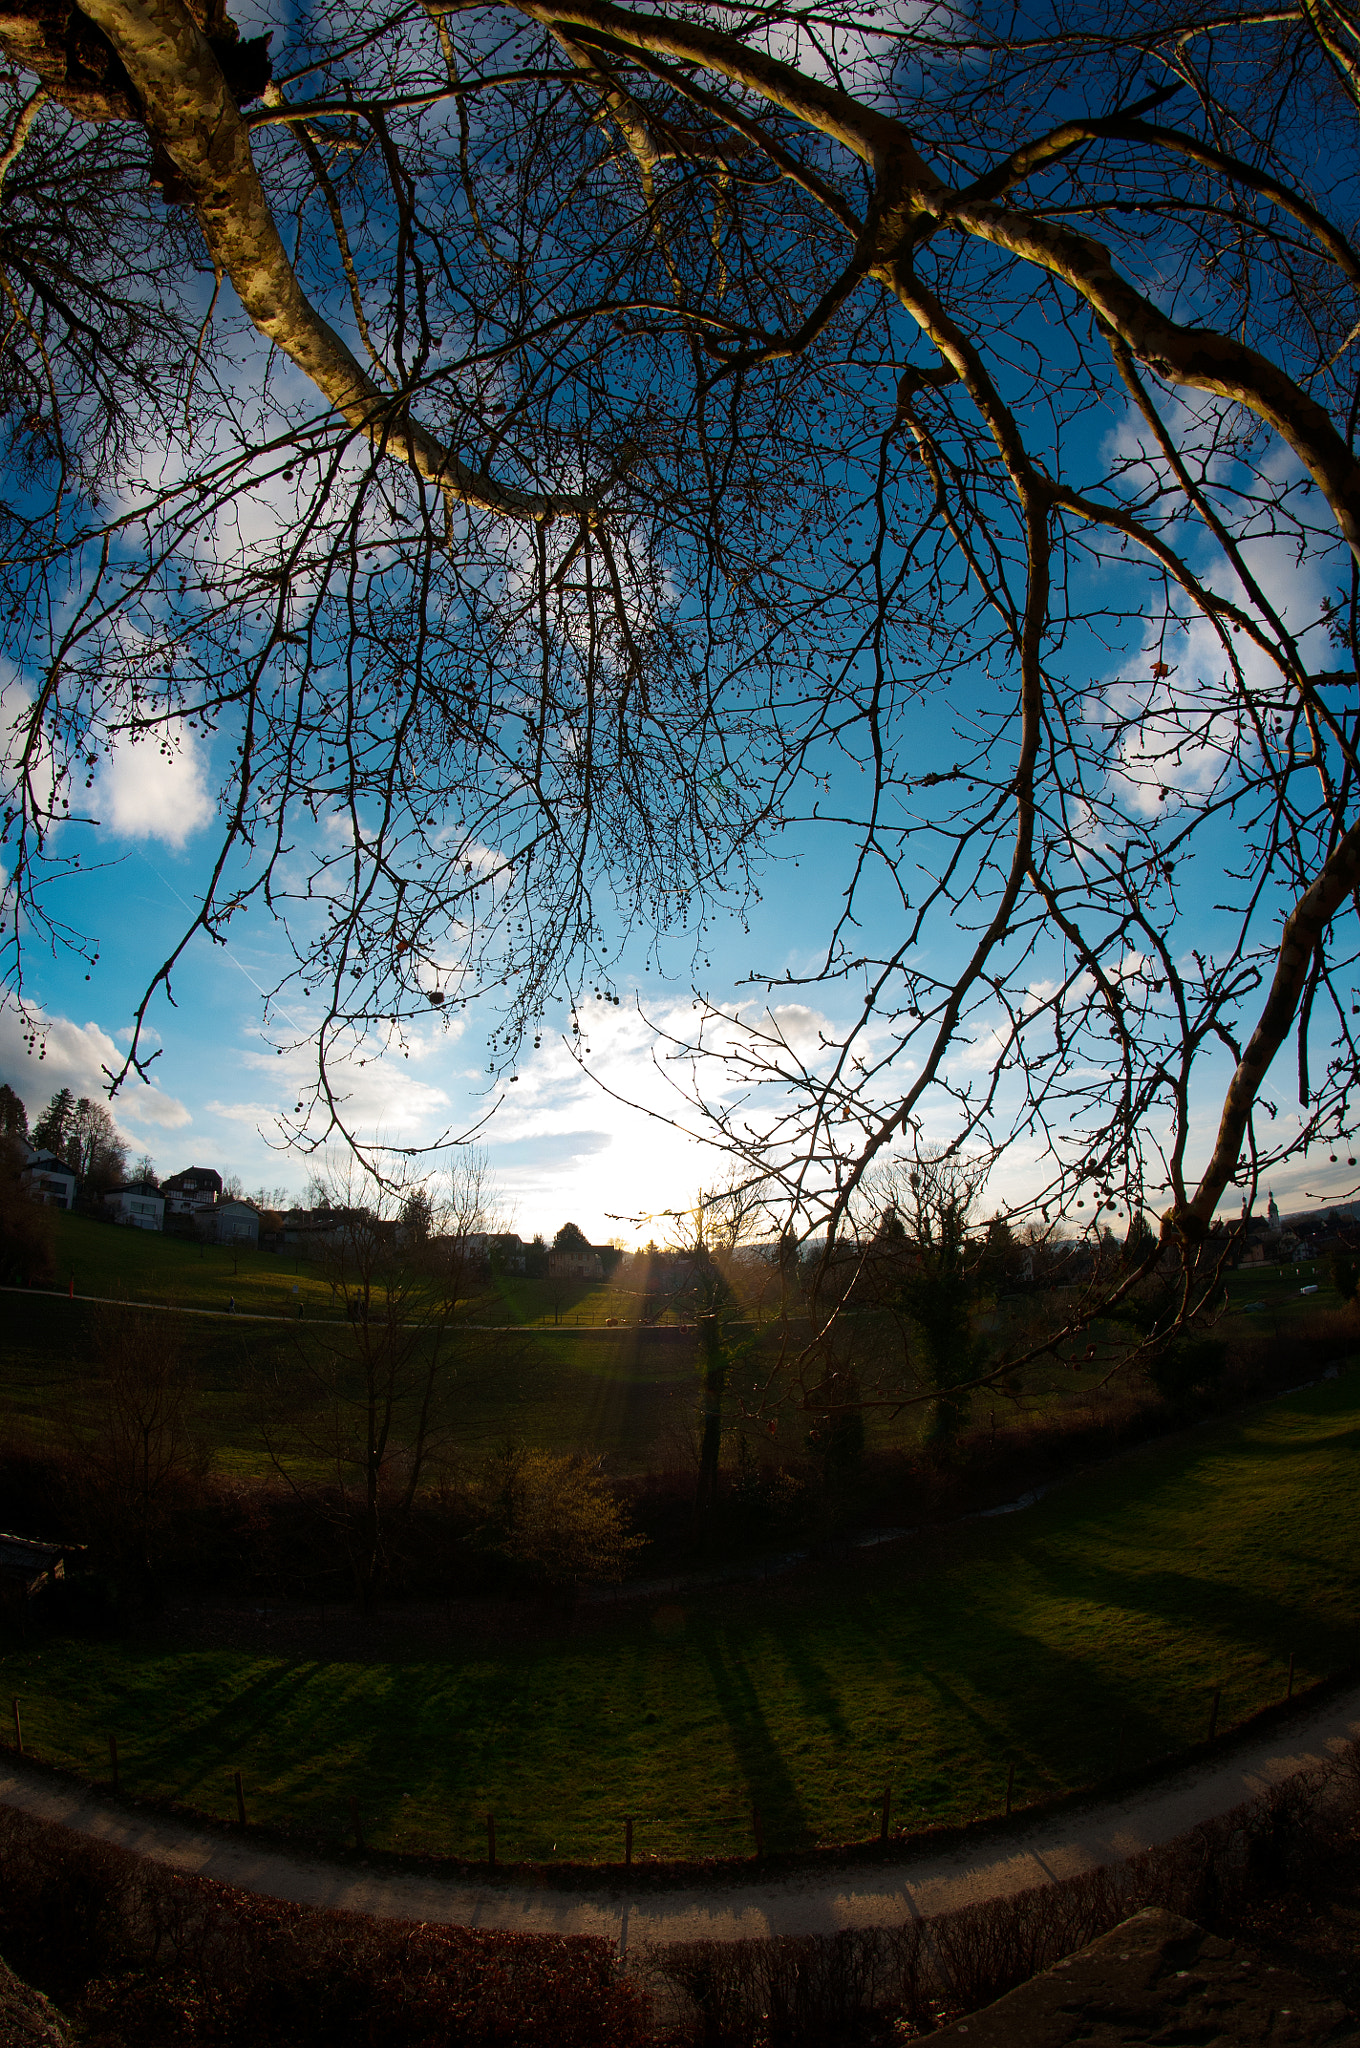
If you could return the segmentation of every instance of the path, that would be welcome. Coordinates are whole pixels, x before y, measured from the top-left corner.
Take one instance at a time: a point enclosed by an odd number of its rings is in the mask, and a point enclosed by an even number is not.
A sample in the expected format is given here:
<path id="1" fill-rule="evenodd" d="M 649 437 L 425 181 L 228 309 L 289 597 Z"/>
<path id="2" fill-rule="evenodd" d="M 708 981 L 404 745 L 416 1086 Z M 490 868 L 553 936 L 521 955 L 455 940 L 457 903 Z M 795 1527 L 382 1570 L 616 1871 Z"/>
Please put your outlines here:
<path id="1" fill-rule="evenodd" d="M 1168 1841 L 1360 1737 L 1360 1686 L 1273 1729 L 1117 1801 L 1038 1818 L 1020 1833 L 980 1834 L 944 1853 L 919 1852 L 897 1862 L 832 1870 L 812 1869 L 779 1878 L 629 1895 L 618 1885 L 583 1891 L 440 1878 L 315 1859 L 114 1802 L 6 1756 L 0 1762 L 0 1803 L 50 1819 L 185 1871 L 292 1902 L 393 1917 L 526 1932 L 581 1933 L 610 1937 L 625 1951 L 642 1943 L 827 1933 L 843 1927 L 898 1924 L 1073 1875 Z"/>
<path id="2" fill-rule="evenodd" d="M 171 1302 L 162 1302 L 133 1297 L 98 1297 L 53 1287 L 0 1284 L 0 1293 L 22 1294 L 29 1298 L 107 1306 L 187 1316 L 226 1318 L 235 1321 L 260 1321 L 295 1326 L 298 1322 L 336 1327 L 345 1325 L 347 1319 L 338 1313 L 326 1316 L 299 1316 L 285 1308 L 272 1311 L 219 1307 L 206 1308 Z M 617 1321 L 593 1324 L 544 1322 L 503 1324 L 459 1323 L 456 1329 L 505 1334 L 544 1334 L 563 1335 L 612 1334 L 620 1337 L 642 1331 L 681 1335 L 690 1334 L 689 1325 L 629 1324 Z M 222 1291 L 232 1294 L 231 1278 L 223 1280 Z M 421 1323 L 409 1322 L 401 1327 L 413 1328 L 425 1327 Z"/>

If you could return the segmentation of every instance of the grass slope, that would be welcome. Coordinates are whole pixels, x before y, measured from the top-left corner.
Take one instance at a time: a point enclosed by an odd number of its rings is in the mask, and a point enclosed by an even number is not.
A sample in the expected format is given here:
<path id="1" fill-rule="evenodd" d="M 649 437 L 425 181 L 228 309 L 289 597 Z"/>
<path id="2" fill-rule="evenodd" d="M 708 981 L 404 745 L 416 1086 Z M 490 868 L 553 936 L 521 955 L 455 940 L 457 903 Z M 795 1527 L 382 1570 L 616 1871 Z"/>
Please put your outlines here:
<path id="1" fill-rule="evenodd" d="M 867 1834 L 882 1785 L 894 1783 L 897 1818 L 912 1826 L 997 1810 L 1012 1759 L 1018 1798 L 1064 1789 L 1202 1737 L 1212 1687 L 1222 1686 L 1224 1727 L 1280 1696 L 1291 1650 L 1303 1684 L 1355 1655 L 1357 1611 L 1353 1537 L 1360 1373 L 1352 1372 L 1236 1421 L 1198 1429 L 1066 1485 L 1034 1510 L 953 1531 L 933 1563 L 924 1553 L 642 1612 L 592 1634 L 485 1649 L 434 1642 L 409 1658 L 359 1662 L 82 1640 L 6 1646 L 0 1690 L 23 1696 L 26 1737 L 40 1755 L 100 1775 L 110 1728 L 118 1733 L 126 1784 L 231 1814 L 230 1771 L 243 1769 L 255 1817 L 343 1833 L 348 1794 L 359 1795 L 373 1842 L 392 1849 L 480 1855 L 482 1815 L 495 1810 L 503 1857 L 617 1858 L 625 1813 L 637 1816 L 639 1855 L 747 1854 L 754 1802 L 771 1849 Z"/>
<path id="2" fill-rule="evenodd" d="M 466 1312 L 470 1322 L 512 1326 L 495 1334 L 470 1331 L 459 1339 L 452 1436 L 456 1449 L 476 1455 L 509 1435 L 551 1449 L 601 1455 L 620 1474 L 676 1462 L 696 1407 L 695 1338 L 681 1329 L 601 1328 L 605 1314 L 635 1314 L 623 1296 L 592 1283 L 561 1284 L 497 1276 Z M 257 1422 L 255 1383 L 260 1377 L 285 1394 L 299 1369 L 298 1347 L 321 1322 L 344 1322 L 318 1268 L 290 1255 L 201 1246 L 62 1215 L 58 1221 L 58 1274 L 83 1294 L 213 1313 L 184 1315 L 176 1325 L 199 1388 L 194 1427 L 212 1448 L 220 1468 L 246 1476 L 268 1473 Z M 120 1310 L 66 1299 L 61 1288 L 0 1295 L 0 1423 L 41 1441 L 63 1431 L 66 1417 L 98 1427 L 98 1331 Z M 1299 1294 L 1312 1269 L 1263 1269 L 1233 1276 L 1234 1299 L 1263 1305 L 1228 1315 L 1219 1330 L 1228 1340 L 1264 1333 L 1287 1343 L 1291 1329 L 1340 1304 L 1322 1275 L 1317 1295 Z M 1026 1414 L 1089 1398 L 1098 1405 L 1102 1362 L 1088 1373 L 1049 1361 L 1026 1373 Z M 922 1424 L 919 1410 L 868 1418 L 868 1440 L 874 1447 L 914 1444 Z M 1016 1417 L 1009 1404 L 984 1395 L 974 1404 L 980 1421 L 990 1412 L 1004 1431 Z M 1032 1312 L 1024 1303 L 1008 1306 L 997 1322 Z M 239 1314 L 224 1313 L 233 1295 Z"/>

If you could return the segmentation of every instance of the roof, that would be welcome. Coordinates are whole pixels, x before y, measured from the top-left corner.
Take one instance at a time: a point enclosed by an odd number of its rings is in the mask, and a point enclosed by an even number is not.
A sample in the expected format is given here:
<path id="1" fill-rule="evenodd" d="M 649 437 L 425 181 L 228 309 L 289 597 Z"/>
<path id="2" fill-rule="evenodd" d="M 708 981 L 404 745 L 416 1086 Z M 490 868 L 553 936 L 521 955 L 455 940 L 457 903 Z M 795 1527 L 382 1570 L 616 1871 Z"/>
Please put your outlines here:
<path id="1" fill-rule="evenodd" d="M 222 1187 L 222 1178 L 216 1170 L 191 1166 L 164 1180 L 161 1185 L 163 1190 L 178 1191 L 197 1184 L 211 1186 L 220 1192 Z"/>
<path id="2" fill-rule="evenodd" d="M 21 1173 L 35 1170 L 59 1172 L 72 1178 L 77 1178 L 75 1172 L 64 1159 L 48 1150 L 29 1148 L 27 1157 L 20 1169 Z"/>
<path id="3" fill-rule="evenodd" d="M 49 1578 L 63 1578 L 66 1557 L 84 1550 L 84 1545 L 47 1543 L 0 1531 L 0 1587 L 17 1588 L 28 1594 L 36 1593 Z"/>

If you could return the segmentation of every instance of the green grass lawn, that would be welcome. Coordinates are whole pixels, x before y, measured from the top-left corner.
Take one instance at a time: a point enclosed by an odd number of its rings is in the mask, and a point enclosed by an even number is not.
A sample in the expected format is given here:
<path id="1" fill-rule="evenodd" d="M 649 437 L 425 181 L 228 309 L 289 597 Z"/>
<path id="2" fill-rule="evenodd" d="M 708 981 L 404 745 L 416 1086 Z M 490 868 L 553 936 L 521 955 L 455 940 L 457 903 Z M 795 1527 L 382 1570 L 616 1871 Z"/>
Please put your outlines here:
<path id="1" fill-rule="evenodd" d="M 488 1332 L 472 1329 L 452 1335 L 444 1351 L 451 1368 L 447 1435 L 456 1454 L 476 1456 L 509 1436 L 555 1450 L 604 1454 L 615 1472 L 642 1469 L 665 1452 L 667 1433 L 688 1423 L 695 1406 L 693 1341 L 676 1332 Z M 4 1297 L 4 1337 L 0 1344 L 0 1429 L 40 1443 L 61 1440 L 68 1428 L 98 1429 L 100 1412 L 99 1342 L 112 1317 L 138 1314 L 137 1306 L 112 1308 L 33 1294 Z M 285 1398 L 303 1376 L 303 1348 L 317 1341 L 316 1327 L 170 1314 L 169 1320 L 194 1378 L 192 1428 L 211 1448 L 217 1469 L 248 1476 L 270 1472 L 258 1423 L 260 1390 Z"/>
<path id="2" fill-rule="evenodd" d="M 197 1385 L 195 1429 L 211 1445 L 219 1468 L 246 1476 L 269 1471 L 257 1423 L 257 1385 L 262 1379 L 285 1394 L 299 1367 L 299 1347 L 318 1324 L 344 1321 L 318 1267 L 290 1255 L 212 1248 L 63 1215 L 58 1218 L 58 1282 L 52 1289 L 5 1294 L 0 1345 L 0 1425 L 48 1441 L 71 1420 L 98 1427 L 98 1334 L 120 1310 L 66 1299 L 65 1283 L 74 1278 L 77 1294 L 191 1310 L 225 1311 L 233 1295 L 239 1314 L 184 1314 L 175 1325 Z M 638 1329 L 629 1297 L 596 1283 L 556 1284 L 501 1275 L 464 1311 L 468 1322 L 511 1327 L 496 1334 L 468 1330 L 457 1338 L 452 1440 L 456 1452 L 475 1456 L 509 1436 L 549 1448 L 604 1456 L 613 1472 L 628 1473 L 680 1460 L 696 1399 L 694 1338 L 680 1328 Z M 1265 1268 L 1232 1277 L 1234 1299 L 1266 1301 L 1266 1309 L 1233 1311 L 1220 1326 L 1226 1339 L 1267 1331 L 1287 1340 L 1290 1329 L 1337 1303 L 1325 1283 L 1316 1297 L 1299 1295 L 1310 1273 Z M 1042 1359 L 1026 1372 L 1023 1413 L 991 1394 L 978 1397 L 976 1415 L 998 1414 L 1002 1430 L 1031 1415 L 1085 1400 L 1106 1369 L 1101 1360 L 1090 1374 Z M 921 1430 L 920 1410 L 869 1417 L 871 1446 L 911 1445 Z M 1033 1315 L 1031 1304 L 1004 1306 L 994 1341 L 1006 1344 L 1010 1317 Z M 600 1328 L 609 1314 L 623 1319 L 618 1329 Z M 760 1342 L 773 1347 L 777 1336 L 767 1328 Z M 789 1438 L 796 1456 L 802 1431 Z"/>
<path id="3" fill-rule="evenodd" d="M 1354 1551 L 1360 1376 L 1356 1371 L 1234 1421 L 1199 1429 L 1068 1484 L 1027 1514 L 974 1523 L 947 1535 L 933 1564 L 923 1552 L 634 1614 L 601 1630 L 490 1649 L 435 1640 L 408 1658 L 344 1661 L 88 1640 L 5 1645 L 0 1691 L 22 1696 L 26 1736 L 38 1754 L 98 1777 L 106 1768 L 108 1730 L 117 1731 L 126 1784 L 230 1816 L 232 1769 L 243 1771 L 254 1816 L 343 1834 L 348 1795 L 359 1796 L 372 1841 L 386 1848 L 480 1854 L 482 1815 L 495 1810 L 503 1857 L 609 1859 L 620 1854 L 623 1816 L 636 1816 L 639 1855 L 748 1853 L 751 1805 L 759 1805 L 771 1849 L 866 1835 L 884 1783 L 893 1783 L 898 1817 L 913 1826 L 997 1810 L 1012 1760 L 1019 1798 L 1089 1783 L 1114 1768 L 1168 1751 L 1204 1735 L 1212 1687 L 1223 1687 L 1222 1726 L 1280 1697 L 1291 1650 L 1302 1685 L 1355 1658 L 1360 1641 Z"/>

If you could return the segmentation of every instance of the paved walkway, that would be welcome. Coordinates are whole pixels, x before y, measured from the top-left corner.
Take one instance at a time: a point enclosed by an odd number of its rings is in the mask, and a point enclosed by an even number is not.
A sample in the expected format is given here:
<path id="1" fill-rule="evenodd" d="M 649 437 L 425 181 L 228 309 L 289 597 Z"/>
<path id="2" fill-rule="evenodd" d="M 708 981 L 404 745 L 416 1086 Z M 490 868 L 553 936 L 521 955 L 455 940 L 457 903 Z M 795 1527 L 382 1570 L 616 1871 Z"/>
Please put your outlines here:
<path id="1" fill-rule="evenodd" d="M 112 1801 L 6 1756 L 0 1762 L 0 1803 L 42 1816 L 185 1871 L 285 1900 L 376 1915 L 527 1932 L 584 1933 L 610 1937 L 624 1950 L 642 1943 L 823 1933 L 846 1927 L 896 1924 L 1070 1876 L 1168 1841 L 1360 1737 L 1360 1686 L 1273 1730 L 1118 1801 L 1039 1818 L 1021 1833 L 979 1835 L 945 1853 L 922 1852 L 892 1863 L 669 1891 L 647 1890 L 632 1898 L 620 1885 L 568 1892 L 545 1884 L 480 1884 L 309 1858 Z"/>
<path id="2" fill-rule="evenodd" d="M 293 1325 L 299 1323 L 344 1326 L 347 1319 L 338 1312 L 327 1316 L 298 1316 L 295 1310 L 264 1311 L 221 1307 L 206 1308 L 172 1302 L 161 1302 L 132 1297 L 98 1297 L 53 1287 L 0 1284 L 0 1292 L 59 1302 L 73 1302 L 187 1316 L 228 1317 L 235 1321 L 260 1321 Z M 502 1324 L 458 1323 L 456 1329 L 515 1334 L 546 1334 L 561 1335 L 661 1333 L 679 1335 L 691 1334 L 689 1325 L 631 1324 L 616 1321 L 592 1324 L 547 1322 Z M 222 1283 L 222 1291 L 229 1295 L 233 1292 L 229 1278 Z M 425 1325 L 410 1321 L 402 1327 L 419 1328 Z"/>

